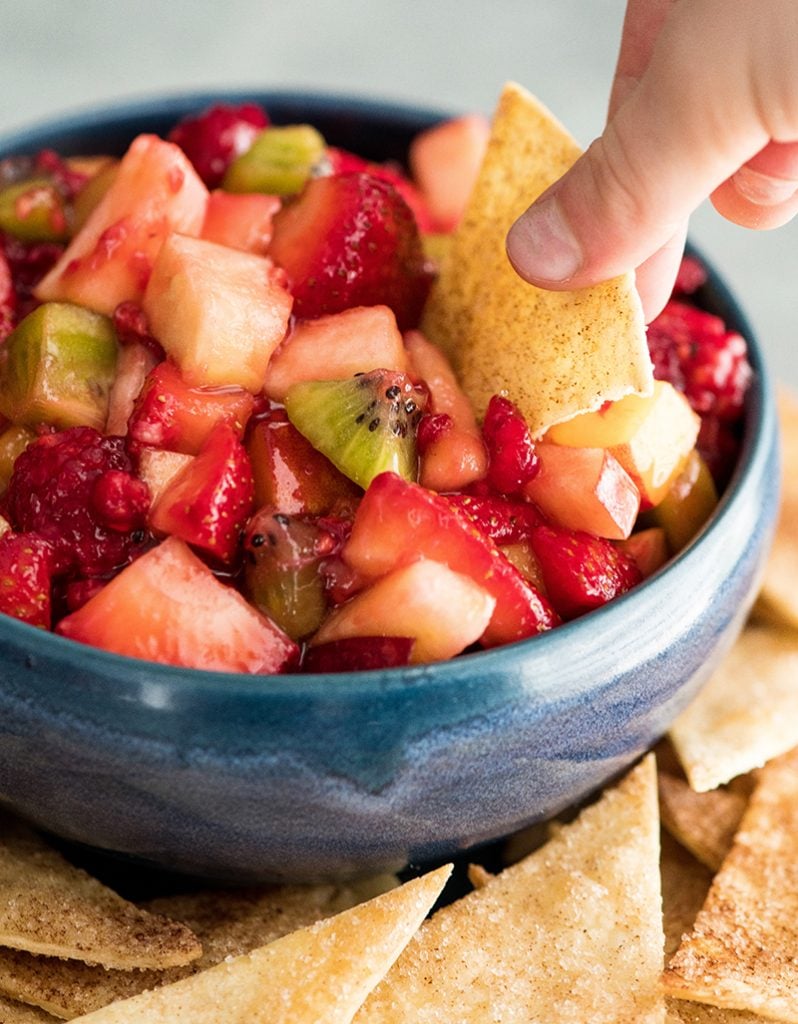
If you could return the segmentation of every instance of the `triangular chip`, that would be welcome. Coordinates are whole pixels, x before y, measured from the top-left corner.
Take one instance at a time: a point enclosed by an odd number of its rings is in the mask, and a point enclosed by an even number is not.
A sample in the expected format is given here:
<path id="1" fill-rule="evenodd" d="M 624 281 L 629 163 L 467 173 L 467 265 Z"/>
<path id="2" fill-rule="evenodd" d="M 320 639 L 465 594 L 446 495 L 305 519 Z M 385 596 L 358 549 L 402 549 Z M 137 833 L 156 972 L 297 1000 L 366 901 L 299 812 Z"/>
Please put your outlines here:
<path id="1" fill-rule="evenodd" d="M 778 397 L 778 407 L 781 430 L 782 460 L 781 483 L 781 510 L 772 549 L 766 565 L 759 600 L 762 609 L 772 617 L 794 628 L 798 627 L 798 589 L 795 584 L 798 579 L 798 397 L 783 388 Z"/>
<path id="2" fill-rule="evenodd" d="M 741 787 L 723 787 L 699 794 L 691 788 L 685 780 L 666 772 L 658 772 L 660 806 L 662 821 L 670 833 L 703 864 L 714 871 L 720 867 L 732 844 L 734 836 L 747 805 L 749 793 L 743 791 Z"/>
<path id="3" fill-rule="evenodd" d="M 540 849 L 458 901 L 438 911 L 423 927 L 356 1016 L 356 1024 L 483 1024 L 493 1021 L 557 1024 L 564 1021 L 597 1024 L 647 1024 L 664 1020 L 664 1006 L 659 986 L 663 952 L 658 855 L 659 839 L 654 762 L 651 756 Z"/>
<path id="4" fill-rule="evenodd" d="M 173 1024 L 184 1021 L 194 1024 L 348 1024 L 369 992 L 382 978 L 433 905 L 449 875 L 451 867 L 444 867 L 313 926 L 290 934 L 252 952 L 228 960 L 188 978 L 111 1005 L 78 1019 L 83 1024 Z"/>
<path id="5" fill-rule="evenodd" d="M 466 212 L 446 254 L 426 308 L 422 328 L 447 352 L 479 416 L 483 414 L 492 393 L 504 393 L 520 407 L 534 436 L 539 436 L 554 424 L 631 393 L 650 394 L 652 373 L 640 303 L 631 274 L 580 291 L 554 292 L 537 289 L 517 277 L 505 254 L 505 234 L 524 208 L 569 168 L 579 155 L 579 147 L 562 125 L 524 88 L 510 82 L 500 97 L 484 162 Z"/>
<path id="6" fill-rule="evenodd" d="M 715 878 L 693 928 L 671 960 L 664 976 L 665 989 L 671 996 L 749 1012 L 784 1021 L 798 1022 L 798 750 L 768 764 L 762 771 L 730 853 Z"/>
<path id="7" fill-rule="evenodd" d="M 88 1013 L 114 1002 L 175 981 L 234 956 L 249 952 L 282 936 L 340 912 L 397 885 L 396 876 L 385 875 L 343 885 L 289 886 L 209 890 L 156 899 L 144 905 L 146 909 L 186 924 L 202 943 L 202 956 L 189 965 L 161 970 L 115 970 L 71 960 L 38 956 L 15 950 L 0 948 L 0 993 L 45 1009 L 65 1020 Z"/>
<path id="8" fill-rule="evenodd" d="M 673 724 L 670 736 L 691 786 L 698 791 L 710 790 L 754 769 L 798 745 L 798 632 L 764 626 L 749 626 L 695 699 Z"/>
<path id="9" fill-rule="evenodd" d="M 119 968 L 162 968 L 187 963 L 201 955 L 201 946 L 193 933 L 184 925 L 139 909 L 81 870 L 75 868 L 22 823 L 5 815 L 0 818 L 0 945 L 46 955 L 77 959 Z"/>

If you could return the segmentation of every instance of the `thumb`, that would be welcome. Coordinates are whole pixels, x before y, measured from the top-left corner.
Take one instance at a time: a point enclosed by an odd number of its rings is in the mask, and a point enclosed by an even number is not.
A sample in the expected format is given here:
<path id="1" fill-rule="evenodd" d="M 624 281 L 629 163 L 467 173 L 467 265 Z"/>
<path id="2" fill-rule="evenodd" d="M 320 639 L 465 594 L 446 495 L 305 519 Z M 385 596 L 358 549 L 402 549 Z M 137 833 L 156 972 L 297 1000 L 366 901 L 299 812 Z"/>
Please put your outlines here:
<path id="1" fill-rule="evenodd" d="M 566 175 L 548 189 L 513 225 L 506 241 L 509 258 L 521 276 L 546 288 L 583 287 L 638 266 L 670 240 L 695 208 L 774 138 L 784 142 L 798 141 L 798 7 L 793 0 L 696 0 L 689 4 L 675 4 L 660 33 L 650 61 L 639 83 L 613 116 L 606 129 Z"/>

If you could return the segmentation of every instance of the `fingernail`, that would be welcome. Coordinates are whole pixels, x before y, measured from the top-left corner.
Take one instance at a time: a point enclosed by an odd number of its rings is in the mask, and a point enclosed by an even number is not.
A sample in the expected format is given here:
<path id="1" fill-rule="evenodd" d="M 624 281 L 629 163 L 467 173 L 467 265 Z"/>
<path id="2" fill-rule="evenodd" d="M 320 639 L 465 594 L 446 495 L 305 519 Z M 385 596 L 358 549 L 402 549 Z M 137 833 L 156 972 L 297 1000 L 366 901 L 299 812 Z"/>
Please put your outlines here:
<path id="1" fill-rule="evenodd" d="M 568 281 L 579 269 L 584 258 L 579 244 L 563 215 L 557 197 L 551 196 L 527 210 L 513 225 L 508 233 L 507 244 L 508 257 L 516 270 L 522 277 L 536 281 L 560 284 Z"/>
<path id="2" fill-rule="evenodd" d="M 740 196 L 753 204 L 761 206 L 776 206 L 793 197 L 798 189 L 798 182 L 768 175 L 744 166 L 733 175 L 731 180 Z"/>

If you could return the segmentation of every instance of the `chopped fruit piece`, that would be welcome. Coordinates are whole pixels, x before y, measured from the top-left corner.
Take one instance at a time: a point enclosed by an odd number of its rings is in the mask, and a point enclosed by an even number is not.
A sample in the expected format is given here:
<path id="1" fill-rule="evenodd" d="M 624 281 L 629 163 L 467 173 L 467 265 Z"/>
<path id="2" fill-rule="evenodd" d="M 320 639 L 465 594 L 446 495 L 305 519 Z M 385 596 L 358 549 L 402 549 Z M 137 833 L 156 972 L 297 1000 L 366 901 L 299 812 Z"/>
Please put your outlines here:
<path id="1" fill-rule="evenodd" d="M 323 157 L 325 149 L 325 140 L 315 128 L 306 124 L 283 126 L 271 126 L 260 133 L 249 148 L 228 167 L 223 180 L 223 188 L 230 193 L 261 193 L 288 196 L 299 193 L 310 176 L 313 169 Z"/>
<path id="2" fill-rule="evenodd" d="M 16 459 L 37 436 L 33 431 L 25 427 L 12 424 L 0 433 L 0 490 L 5 489 L 11 477 Z"/>
<path id="3" fill-rule="evenodd" d="M 13 296 L 9 296 L 6 288 L 2 286 L 3 273 L 0 273 L 0 300 L 2 304 L 0 311 L 0 325 L 6 320 L 9 309 L 12 314 L 11 323 L 15 324 L 21 320 L 40 303 L 32 294 L 40 280 L 48 273 L 63 253 L 64 247 L 58 243 L 43 242 L 35 243 L 24 243 L 0 232 L 0 247 L 11 275 L 13 286 Z M 9 298 L 13 299 L 9 307 Z"/>
<path id="4" fill-rule="evenodd" d="M 179 146 L 190 160 L 199 176 L 210 189 L 219 186 L 229 165 L 241 154 L 246 151 L 269 122 L 266 112 L 256 103 L 244 103 L 236 106 L 220 103 L 212 106 L 197 116 L 184 118 L 169 134 L 169 140 Z"/>
<path id="5" fill-rule="evenodd" d="M 420 231 L 429 232 L 435 230 L 436 226 L 420 191 L 395 162 L 379 163 L 366 160 L 348 151 L 335 147 L 328 147 L 324 158 L 316 172 L 321 173 L 325 163 L 332 174 L 356 173 L 365 173 L 391 184 L 405 201 L 411 210 Z"/>
<path id="6" fill-rule="evenodd" d="M 370 175 L 353 173 L 311 179 L 296 201 L 282 209 L 274 220 L 274 236 L 268 253 L 288 274 L 297 317 L 309 320 L 354 306 L 385 304 L 392 308 L 402 329 L 416 325 L 430 284 L 417 227 L 409 207 L 391 184 Z"/>
<path id="7" fill-rule="evenodd" d="M 341 381 L 311 381 L 295 385 L 289 389 L 285 399 L 286 413 L 296 428 L 345 475 L 365 489 L 379 473 L 389 470 L 406 479 L 415 479 L 418 471 L 415 432 L 427 394 L 414 386 L 406 375 L 382 368 Z"/>
<path id="8" fill-rule="evenodd" d="M 0 537 L 0 612 L 41 628 L 49 629 L 51 624 L 51 596 L 52 550 L 49 544 L 34 533 L 14 533 L 6 531 Z"/>
<path id="9" fill-rule="evenodd" d="M 394 314 L 386 305 L 357 307 L 309 321 L 299 322 L 272 355 L 266 375 L 265 393 L 275 401 L 283 402 L 289 388 L 297 383 L 313 380 L 339 380 L 376 369 L 407 371 L 407 359 L 403 342 Z"/>
<path id="10" fill-rule="evenodd" d="M 412 637 L 380 636 L 363 637 L 359 636 L 332 641 L 307 648 L 303 660 L 303 672 L 310 673 L 343 672 L 379 669 L 404 666 L 410 663 L 414 641 Z"/>
<path id="11" fill-rule="evenodd" d="M 717 505 L 718 495 L 712 476 L 707 465 L 695 449 L 688 458 L 682 470 L 675 479 L 665 497 L 650 513 L 651 520 L 664 529 L 671 552 L 677 552 L 683 549 L 707 521 Z"/>
<path id="12" fill-rule="evenodd" d="M 541 525 L 533 533 L 531 541 L 546 584 L 546 591 L 558 613 L 566 620 L 572 619 L 604 604 L 635 586 L 642 578 L 641 572 L 632 558 L 605 540 L 580 531 L 571 531 Z"/>
<path id="13" fill-rule="evenodd" d="M 648 328 L 648 343 L 656 377 L 670 382 L 685 394 L 692 408 L 700 414 L 712 414 L 724 420 L 736 420 L 742 413 L 745 394 L 752 376 L 752 370 L 747 358 L 746 342 L 739 333 L 727 330 L 720 318 L 685 302 L 671 300 Z"/>
<path id="14" fill-rule="evenodd" d="M 11 334 L 3 347 L 0 365 L 0 412 L 15 423 L 30 425 L 45 423 L 58 427 L 86 425 L 101 429 L 105 426 L 117 358 L 117 342 L 111 323 L 106 317 L 68 303 L 46 303 L 30 313 Z"/>
<path id="15" fill-rule="evenodd" d="M 121 346 L 117 361 L 117 372 L 109 394 L 108 413 L 105 428 L 107 434 L 125 436 L 128 432 L 129 421 L 148 375 L 156 364 L 156 359 L 149 348 L 142 344 L 136 342 Z"/>
<path id="16" fill-rule="evenodd" d="M 726 422 L 711 414 L 706 414 L 701 417 L 701 425 L 696 447 L 711 471 L 716 487 L 720 491 L 728 484 L 736 465 L 740 446 L 738 425 Z"/>
<path id="17" fill-rule="evenodd" d="M 707 282 L 707 272 L 699 260 L 690 256 L 684 256 L 681 261 L 673 289 L 674 295 L 691 295 Z"/>
<path id="18" fill-rule="evenodd" d="M 14 528 L 24 532 L 35 532 L 49 542 L 53 550 L 53 572 L 58 575 L 73 570 L 84 576 L 103 576 L 125 565 L 137 552 L 147 537 L 137 529 L 126 532 L 108 528 L 105 513 L 98 513 L 92 500 L 99 478 L 114 471 L 131 476 L 131 465 L 122 438 L 105 437 L 91 427 L 75 427 L 58 433 L 44 434 L 28 445 L 18 457 L 4 499 L 5 510 Z"/>
<path id="19" fill-rule="evenodd" d="M 484 477 L 487 470 L 487 453 L 470 403 L 444 354 L 419 331 L 408 331 L 404 340 L 411 366 L 410 373 L 424 381 L 430 393 L 429 408 L 434 415 L 447 415 L 451 421 L 451 430 L 438 432 L 435 437 L 429 438 L 422 451 L 420 478 L 422 485 L 436 491 L 452 491 L 459 490 Z"/>
<path id="20" fill-rule="evenodd" d="M 232 195 L 222 191 L 215 191 L 210 195 L 200 238 L 235 249 L 259 255 L 265 254 L 272 236 L 272 219 L 282 204 L 276 196 L 254 194 L 250 195 Z"/>
<path id="21" fill-rule="evenodd" d="M 529 537 L 534 527 L 541 525 L 541 517 L 533 505 L 520 501 L 512 501 L 495 495 L 485 496 L 462 494 L 446 495 L 447 500 L 456 507 L 488 537 L 497 544 L 509 544 Z"/>
<path id="22" fill-rule="evenodd" d="M 409 159 L 411 171 L 438 229 L 445 232 L 453 230 L 460 221 L 476 181 L 485 153 L 490 132 L 489 122 L 483 115 L 471 114 L 443 122 L 417 135 L 410 146 Z"/>
<path id="23" fill-rule="evenodd" d="M 580 530 L 611 539 L 623 539 L 632 532 L 640 506 L 640 494 L 636 485 L 614 456 L 604 448 L 578 448 L 539 442 L 536 447 L 541 472 L 523 488 L 523 495 L 538 506 L 545 515 L 557 525 L 572 530 Z"/>
<path id="24" fill-rule="evenodd" d="M 420 560 L 390 572 L 332 612 L 314 638 L 313 645 L 355 636 L 398 635 L 412 637 L 414 642 L 409 660 L 415 664 L 452 658 L 480 638 L 488 625 L 496 603 L 495 598 L 469 576 L 456 572 L 439 562 Z"/>
<path id="25" fill-rule="evenodd" d="M 248 456 L 235 431 L 222 422 L 216 426 L 195 458 L 175 476 L 161 494 L 150 514 L 150 526 L 155 532 L 173 535 L 202 549 L 221 563 L 231 563 L 238 552 L 240 535 L 252 510 L 254 486 Z"/>
<path id="26" fill-rule="evenodd" d="M 444 497 L 405 481 L 395 474 L 385 472 L 373 481 L 357 510 L 351 535 L 342 552 L 345 561 L 365 580 L 374 579 L 398 567 L 423 559 L 441 562 L 456 572 L 467 574 L 496 598 L 496 608 L 481 641 L 485 646 L 493 646 L 533 636 L 556 625 L 558 618 L 548 603 L 504 557 L 490 540 Z"/>
<path id="27" fill-rule="evenodd" d="M 0 189 L 0 229 L 25 242 L 39 242 L 43 241 L 58 242 L 66 240 L 69 236 L 70 227 L 69 218 L 70 212 L 62 195 L 54 184 L 46 178 L 37 178 Z"/>
<path id="28" fill-rule="evenodd" d="M 487 481 L 491 487 L 503 494 L 513 494 L 521 490 L 539 472 L 539 462 L 531 435 L 522 414 L 514 404 L 502 396 L 494 395 L 489 402 L 483 424 L 482 431 L 489 457 Z"/>
<path id="29" fill-rule="evenodd" d="M 181 540 L 172 537 L 136 560 L 78 610 L 61 620 L 56 630 L 64 636 L 123 655 L 185 667 L 217 671 L 268 673 L 284 671 L 298 660 L 298 648 L 276 626 L 250 606 L 234 589 L 221 583 Z"/>
<path id="30" fill-rule="evenodd" d="M 162 346 L 151 334 L 148 320 L 141 306 L 133 302 L 128 301 L 120 304 L 114 311 L 112 319 L 115 332 L 120 345 L 125 346 L 141 345 L 148 349 L 152 355 L 154 362 L 159 362 L 165 358 L 165 353 Z"/>
<path id="31" fill-rule="evenodd" d="M 630 395 L 595 412 L 583 414 L 551 428 L 546 439 L 558 444 L 581 448 L 598 447 L 607 449 L 620 463 L 638 487 L 643 508 L 654 506 L 662 500 L 684 464 L 697 439 L 700 421 L 682 394 L 669 383 L 657 379 L 651 396 Z"/>
<path id="32" fill-rule="evenodd" d="M 0 245 L 0 344 L 4 341 L 13 329 L 16 321 L 17 298 L 11 271 L 7 257 Z"/>
<path id="33" fill-rule="evenodd" d="M 258 419 L 252 428 L 247 443 L 255 484 L 255 507 L 268 505 L 283 513 L 320 515 L 353 511 L 361 494 L 360 490 L 305 438 L 290 422 L 283 409 L 275 409 Z"/>
<path id="34" fill-rule="evenodd" d="M 84 605 L 102 589 L 108 581 L 94 578 L 92 579 L 81 579 L 69 581 L 64 589 L 66 605 L 69 612 L 75 612 Z"/>
<path id="35" fill-rule="evenodd" d="M 187 454 L 155 448 L 143 448 L 138 455 L 138 469 L 140 478 L 148 487 L 151 497 L 151 505 L 154 506 L 168 485 L 180 471 L 193 461 L 194 456 Z"/>
<path id="36" fill-rule="evenodd" d="M 319 572 L 320 561 L 338 552 L 341 540 L 318 521 L 308 517 L 290 516 L 264 507 L 251 519 L 244 536 L 245 564 L 245 591 L 254 606 L 274 621 L 293 639 L 298 640 L 313 634 L 322 623 L 328 607 L 323 580 Z"/>
<path id="37" fill-rule="evenodd" d="M 529 582 L 541 593 L 545 595 L 545 583 L 538 559 L 535 554 L 533 546 L 529 540 L 525 539 L 505 544 L 499 544 L 499 549 L 524 578 Z"/>
<path id="38" fill-rule="evenodd" d="M 632 558 L 637 565 L 644 579 L 649 577 L 668 561 L 669 553 L 668 542 L 664 530 L 660 527 L 651 527 L 636 532 L 617 544 L 618 548 Z"/>
<path id="39" fill-rule="evenodd" d="M 73 234 L 78 233 L 86 223 L 93 212 L 110 188 L 117 175 L 120 161 L 112 158 L 105 158 L 102 165 L 89 179 L 75 196 L 73 207 Z"/>
<path id="40" fill-rule="evenodd" d="M 109 470 L 96 478 L 90 496 L 91 510 L 101 527 L 123 534 L 143 527 L 150 507 L 150 493 L 146 483 L 122 470 Z"/>
<path id="41" fill-rule="evenodd" d="M 167 359 L 149 372 L 136 400 L 129 421 L 128 433 L 132 449 L 138 451 L 142 446 L 163 448 L 187 454 L 197 454 L 205 443 L 210 433 L 218 423 L 225 423 L 241 438 L 254 407 L 253 395 L 241 388 L 201 388 L 188 385 L 175 365 Z"/>
<path id="42" fill-rule="evenodd" d="M 156 257 L 166 237 L 173 231 L 194 235 L 199 233 L 204 218 L 208 192 L 179 148 L 154 136 L 142 135 L 134 141 L 122 161 L 114 181 L 79 233 L 74 238 L 56 264 L 37 286 L 36 295 L 41 301 L 58 300 L 72 301 L 110 316 L 118 305 L 126 300 L 141 301 Z"/>
<path id="43" fill-rule="evenodd" d="M 262 389 L 270 356 L 285 335 L 291 308 L 291 297 L 277 281 L 271 262 L 263 257 L 231 249 L 205 240 L 175 235 L 170 236 L 159 252 L 143 301 L 143 307 L 154 333 L 170 357 L 177 363 L 186 382 L 193 386 L 239 386 L 256 394 Z"/>

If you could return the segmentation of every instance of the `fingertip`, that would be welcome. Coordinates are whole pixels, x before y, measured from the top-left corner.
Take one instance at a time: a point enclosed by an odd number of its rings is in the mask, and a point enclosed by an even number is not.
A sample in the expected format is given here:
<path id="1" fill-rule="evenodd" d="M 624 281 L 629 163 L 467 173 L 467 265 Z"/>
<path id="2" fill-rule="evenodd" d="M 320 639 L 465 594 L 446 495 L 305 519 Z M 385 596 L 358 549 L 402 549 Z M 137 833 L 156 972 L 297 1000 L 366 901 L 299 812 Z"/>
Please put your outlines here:
<path id="1" fill-rule="evenodd" d="M 506 244 L 507 255 L 516 272 L 523 278 L 531 283 L 552 287 L 566 287 L 583 265 L 583 254 L 581 246 L 566 218 L 555 194 L 548 194 L 531 205 L 515 222 L 508 233 Z"/>

